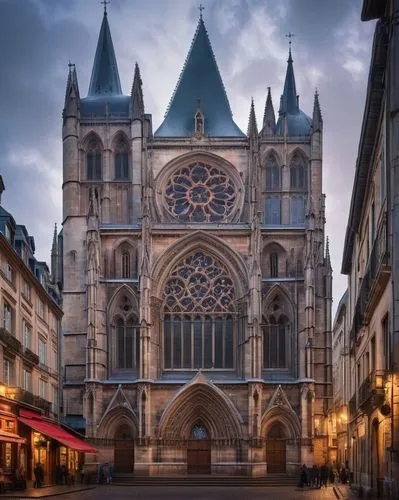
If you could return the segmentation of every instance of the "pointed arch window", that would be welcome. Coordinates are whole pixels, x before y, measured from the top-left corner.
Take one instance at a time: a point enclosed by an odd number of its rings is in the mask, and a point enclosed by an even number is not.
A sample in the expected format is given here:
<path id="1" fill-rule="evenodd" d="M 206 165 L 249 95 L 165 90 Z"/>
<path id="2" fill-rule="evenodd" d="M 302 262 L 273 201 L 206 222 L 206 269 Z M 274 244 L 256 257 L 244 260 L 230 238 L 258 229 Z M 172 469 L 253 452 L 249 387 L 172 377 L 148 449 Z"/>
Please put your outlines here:
<path id="1" fill-rule="evenodd" d="M 130 266 L 130 253 L 126 251 L 122 253 L 122 277 L 125 278 L 129 278 L 131 277 Z"/>
<path id="2" fill-rule="evenodd" d="M 267 313 L 263 319 L 263 369 L 272 369 L 287 370 L 289 367 L 290 345 L 291 323 L 288 317 L 284 312 L 284 308 L 279 296 L 277 295 L 272 302 Z"/>
<path id="3" fill-rule="evenodd" d="M 124 141 L 120 141 L 117 145 L 115 149 L 115 180 L 129 180 L 129 154 L 127 145 Z"/>
<path id="4" fill-rule="evenodd" d="M 292 157 L 290 165 L 290 182 L 291 190 L 307 190 L 307 169 L 306 164 L 303 158 L 299 153 L 295 152 Z"/>
<path id="5" fill-rule="evenodd" d="M 214 257 L 201 251 L 197 251 L 180 261 L 175 267 L 164 288 L 164 329 L 163 336 L 164 370 L 233 369 L 235 364 L 234 350 L 236 323 L 234 319 L 234 289 L 233 282 L 225 265 Z"/>
<path id="6" fill-rule="evenodd" d="M 280 188 L 280 169 L 277 162 L 275 155 L 271 154 L 267 157 L 266 164 L 265 173 L 266 177 L 265 182 L 265 186 L 266 190 L 270 191 L 279 190 Z"/>
<path id="7" fill-rule="evenodd" d="M 116 319 L 115 325 L 116 329 L 116 369 L 125 369 L 138 370 L 139 366 L 140 352 L 140 329 L 136 316 L 131 316 L 127 318 L 120 317 Z"/>
<path id="8" fill-rule="evenodd" d="M 276 252 L 272 252 L 270 255 L 270 276 L 273 278 L 277 278 L 278 276 L 278 253 Z"/>
<path id="9" fill-rule="evenodd" d="M 86 157 L 87 169 L 87 180 L 102 180 L 102 150 L 99 141 L 93 139 L 89 144 L 87 151 Z"/>

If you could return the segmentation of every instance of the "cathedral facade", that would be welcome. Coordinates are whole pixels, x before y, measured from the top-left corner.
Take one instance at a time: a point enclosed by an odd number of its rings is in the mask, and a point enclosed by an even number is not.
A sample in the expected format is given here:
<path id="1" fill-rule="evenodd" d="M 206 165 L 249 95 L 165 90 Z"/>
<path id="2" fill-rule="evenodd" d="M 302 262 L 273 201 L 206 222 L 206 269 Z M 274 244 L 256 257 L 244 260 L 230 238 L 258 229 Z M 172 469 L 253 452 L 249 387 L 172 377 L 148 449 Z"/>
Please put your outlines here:
<path id="1" fill-rule="evenodd" d="M 325 198 L 322 192 L 322 118 L 316 93 L 312 119 L 299 108 L 290 48 L 285 84 L 276 121 L 270 88 L 267 95 L 262 129 L 258 132 L 253 101 L 246 135 L 233 121 L 231 108 L 201 14 L 184 67 L 162 124 L 153 132 L 151 115 L 145 110 L 140 72 L 136 63 L 131 95 L 123 96 L 106 11 L 101 29 L 87 98 L 80 97 L 75 67 L 70 65 L 63 117 L 63 228 L 60 238 L 63 296 L 63 351 L 64 375 L 63 409 L 66 423 L 85 433 L 99 451 L 93 461 L 111 460 L 116 471 L 150 475 L 198 473 L 261 475 L 276 472 L 294 473 L 301 464 L 325 463 L 331 457 L 327 433 L 327 415 L 332 392 L 331 361 L 331 301 L 332 272 L 325 235 Z"/>

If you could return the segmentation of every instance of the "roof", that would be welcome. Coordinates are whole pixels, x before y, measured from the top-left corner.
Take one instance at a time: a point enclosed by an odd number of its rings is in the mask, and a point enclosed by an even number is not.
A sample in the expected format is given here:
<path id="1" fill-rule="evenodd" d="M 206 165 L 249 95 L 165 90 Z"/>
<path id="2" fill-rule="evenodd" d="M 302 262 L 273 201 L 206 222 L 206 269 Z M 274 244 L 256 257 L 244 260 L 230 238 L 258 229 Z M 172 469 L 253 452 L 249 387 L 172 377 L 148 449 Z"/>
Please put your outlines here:
<path id="1" fill-rule="evenodd" d="M 355 236 L 359 228 L 362 214 L 362 208 L 366 194 L 368 177 L 371 167 L 372 154 L 377 135 L 379 118 L 383 99 L 384 77 L 388 44 L 386 40 L 387 36 L 383 27 L 379 21 L 376 26 L 373 44 L 365 106 L 361 131 L 354 183 L 348 220 L 345 238 L 342 266 L 341 273 L 346 275 L 350 272 L 352 264 L 352 255 Z"/>
<path id="2" fill-rule="evenodd" d="M 106 12 L 105 11 L 100 31 L 95 57 L 89 88 L 88 96 L 109 95 L 122 95 L 122 91 L 119 76 L 115 54 Z"/>
<path id="3" fill-rule="evenodd" d="M 310 136 L 312 121 L 310 117 L 305 114 L 299 107 L 298 103 L 292 56 L 290 48 L 287 63 L 287 69 L 283 93 L 281 97 L 281 100 L 278 119 L 276 129 L 276 135 L 284 136 L 285 130 L 285 118 L 287 121 L 287 136 Z"/>
<path id="4" fill-rule="evenodd" d="M 204 132 L 206 136 L 223 137 L 246 137 L 233 120 L 232 113 L 222 80 L 202 16 L 200 16 L 197 29 L 175 90 L 173 94 L 163 122 L 155 133 L 155 137 L 189 137 L 194 135 L 194 117 L 198 106 L 205 117 Z"/>
<path id="5" fill-rule="evenodd" d="M 362 8 L 361 17 L 361 21 L 366 21 L 382 17 L 385 11 L 387 3 L 387 0 L 364 0 Z"/>

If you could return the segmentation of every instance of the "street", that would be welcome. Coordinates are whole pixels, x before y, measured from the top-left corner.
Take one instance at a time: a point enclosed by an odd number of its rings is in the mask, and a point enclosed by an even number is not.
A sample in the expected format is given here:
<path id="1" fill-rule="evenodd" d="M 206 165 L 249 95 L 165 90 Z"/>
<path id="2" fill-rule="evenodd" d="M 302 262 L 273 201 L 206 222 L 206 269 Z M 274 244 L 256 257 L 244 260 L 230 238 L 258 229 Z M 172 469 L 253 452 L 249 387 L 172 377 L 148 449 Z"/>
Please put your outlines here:
<path id="1" fill-rule="evenodd" d="M 326 489 L 303 490 L 293 487 L 264 488 L 260 487 L 239 488 L 213 487 L 152 487 L 114 486 L 100 486 L 93 490 L 84 491 L 61 496 L 66 500 L 109 500 L 120 499 L 139 500 L 143 499 L 150 500 L 245 500 L 285 499 L 296 500 L 318 499 L 333 500 L 351 498 L 348 494 L 346 489 L 340 485 L 335 489 L 336 495 L 331 485 Z"/>

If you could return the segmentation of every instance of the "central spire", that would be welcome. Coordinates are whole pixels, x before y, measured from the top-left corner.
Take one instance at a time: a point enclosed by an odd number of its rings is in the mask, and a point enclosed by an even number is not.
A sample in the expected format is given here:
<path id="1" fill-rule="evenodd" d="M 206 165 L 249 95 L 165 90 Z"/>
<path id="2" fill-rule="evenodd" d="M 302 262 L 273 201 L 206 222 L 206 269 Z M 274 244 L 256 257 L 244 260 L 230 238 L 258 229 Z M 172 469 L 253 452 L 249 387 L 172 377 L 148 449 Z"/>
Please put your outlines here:
<path id="1" fill-rule="evenodd" d="M 231 109 L 229 103 L 208 35 L 205 26 L 201 10 L 196 32 L 182 71 L 163 122 L 154 135 L 160 137 L 189 137 L 194 135 L 194 119 L 198 99 L 201 104 L 201 111 L 204 117 L 204 132 L 205 136 L 228 137 L 246 137 L 233 121 Z"/>
<path id="2" fill-rule="evenodd" d="M 93 97 L 103 95 L 122 95 L 122 91 L 119 76 L 117 64 L 109 26 L 107 17 L 106 2 L 104 8 L 104 13 L 97 46 L 93 68 L 89 88 L 88 96 Z"/>
<path id="3" fill-rule="evenodd" d="M 296 113 L 298 110 L 297 97 L 295 79 L 294 75 L 293 62 L 291 51 L 291 46 L 289 49 L 289 56 L 287 62 L 287 69 L 282 101 L 282 108 L 280 111 L 288 113 Z"/>

